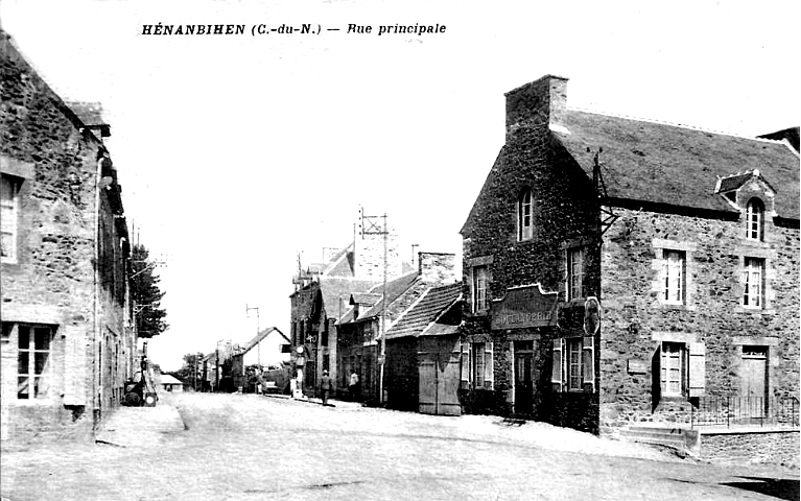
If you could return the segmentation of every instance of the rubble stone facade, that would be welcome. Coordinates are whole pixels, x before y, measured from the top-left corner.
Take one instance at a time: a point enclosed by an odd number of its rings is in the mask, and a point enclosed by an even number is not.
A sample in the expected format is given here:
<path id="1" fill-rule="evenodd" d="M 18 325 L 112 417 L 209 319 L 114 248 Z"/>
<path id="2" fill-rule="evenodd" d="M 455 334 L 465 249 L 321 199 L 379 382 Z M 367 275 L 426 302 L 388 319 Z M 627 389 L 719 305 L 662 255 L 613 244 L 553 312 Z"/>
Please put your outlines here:
<path id="1" fill-rule="evenodd" d="M 0 167 L 3 183 L 3 257 L 0 263 L 2 338 L 2 393 L 0 400 L 3 439 L 30 439 L 36 437 L 86 436 L 103 416 L 121 402 L 123 382 L 131 375 L 136 348 L 129 320 L 127 261 L 129 246 L 116 174 L 98 129 L 93 131 L 55 94 L 22 57 L 4 32 L 0 34 L 0 79 L 3 83 L 0 110 Z"/>

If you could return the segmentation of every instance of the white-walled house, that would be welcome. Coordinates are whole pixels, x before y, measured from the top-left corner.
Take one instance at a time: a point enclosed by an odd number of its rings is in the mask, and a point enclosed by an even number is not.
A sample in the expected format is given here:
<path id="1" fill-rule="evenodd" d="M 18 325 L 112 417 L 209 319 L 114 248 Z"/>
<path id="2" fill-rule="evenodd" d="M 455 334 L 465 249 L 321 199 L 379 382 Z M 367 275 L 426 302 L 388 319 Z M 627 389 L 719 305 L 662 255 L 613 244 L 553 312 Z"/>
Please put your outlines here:
<path id="1" fill-rule="evenodd" d="M 232 358 L 232 374 L 234 381 L 234 387 L 245 386 L 250 376 L 247 372 L 248 367 L 258 367 L 264 370 L 280 367 L 290 361 L 290 341 L 277 327 L 270 327 L 263 330 L 255 337 L 234 351 Z"/>

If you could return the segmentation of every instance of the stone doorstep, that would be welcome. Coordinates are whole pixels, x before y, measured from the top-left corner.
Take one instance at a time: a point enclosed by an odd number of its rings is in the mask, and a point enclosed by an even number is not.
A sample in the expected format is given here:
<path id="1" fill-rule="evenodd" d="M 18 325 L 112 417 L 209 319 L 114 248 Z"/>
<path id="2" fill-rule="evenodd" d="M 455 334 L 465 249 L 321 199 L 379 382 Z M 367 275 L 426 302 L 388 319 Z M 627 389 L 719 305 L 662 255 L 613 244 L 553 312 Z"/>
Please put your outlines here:
<path id="1" fill-rule="evenodd" d="M 620 436 L 626 440 L 653 445 L 659 445 L 675 449 L 682 453 L 695 457 L 699 456 L 700 452 L 700 434 L 695 430 L 666 426 L 660 426 L 648 425 L 646 426 L 631 426 L 628 428 L 620 430 Z"/>

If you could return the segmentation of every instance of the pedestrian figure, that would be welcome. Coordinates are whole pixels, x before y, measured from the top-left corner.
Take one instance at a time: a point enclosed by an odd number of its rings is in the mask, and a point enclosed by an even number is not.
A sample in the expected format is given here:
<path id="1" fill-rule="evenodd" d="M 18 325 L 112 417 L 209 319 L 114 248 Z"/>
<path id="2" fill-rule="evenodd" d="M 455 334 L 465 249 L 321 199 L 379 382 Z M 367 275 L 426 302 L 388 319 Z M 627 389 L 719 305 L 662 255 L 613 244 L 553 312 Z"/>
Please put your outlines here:
<path id="1" fill-rule="evenodd" d="M 322 402 L 324 406 L 328 405 L 328 398 L 330 393 L 333 389 L 333 382 L 327 370 L 324 370 L 321 382 L 322 383 L 321 387 L 322 395 Z"/>
<path id="2" fill-rule="evenodd" d="M 359 377 L 356 373 L 355 370 L 351 370 L 349 385 L 348 390 L 349 388 L 349 396 L 351 401 L 356 401 L 358 394 Z"/>

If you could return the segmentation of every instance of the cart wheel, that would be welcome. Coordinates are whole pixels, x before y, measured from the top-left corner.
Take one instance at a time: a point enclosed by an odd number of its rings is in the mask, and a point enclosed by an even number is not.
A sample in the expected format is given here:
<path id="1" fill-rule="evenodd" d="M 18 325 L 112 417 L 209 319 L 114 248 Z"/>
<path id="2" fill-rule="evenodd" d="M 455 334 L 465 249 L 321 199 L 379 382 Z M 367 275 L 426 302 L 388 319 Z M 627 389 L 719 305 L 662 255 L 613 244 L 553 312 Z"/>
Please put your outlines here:
<path id="1" fill-rule="evenodd" d="M 126 406 L 141 406 L 142 403 L 141 398 L 136 392 L 131 392 L 126 394 L 124 399 Z"/>

